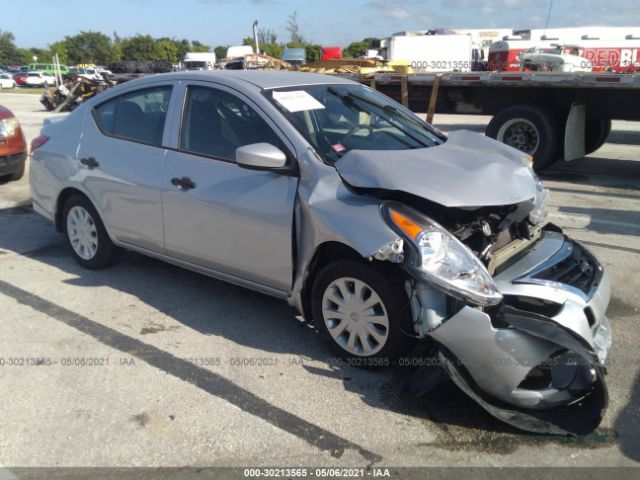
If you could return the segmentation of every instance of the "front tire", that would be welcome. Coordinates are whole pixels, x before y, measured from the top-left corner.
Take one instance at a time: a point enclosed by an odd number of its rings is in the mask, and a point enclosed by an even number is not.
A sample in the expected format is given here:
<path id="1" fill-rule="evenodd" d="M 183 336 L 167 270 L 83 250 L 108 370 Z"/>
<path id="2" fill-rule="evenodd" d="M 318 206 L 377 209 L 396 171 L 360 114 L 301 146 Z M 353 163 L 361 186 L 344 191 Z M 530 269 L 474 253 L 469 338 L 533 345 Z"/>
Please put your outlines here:
<path id="1" fill-rule="evenodd" d="M 332 349 L 338 356 L 353 361 L 354 365 L 372 368 L 381 367 L 390 365 L 392 360 L 402 354 L 409 354 L 415 342 L 414 338 L 403 332 L 409 332 L 412 326 L 409 302 L 403 286 L 403 278 L 398 274 L 388 274 L 371 264 L 349 260 L 328 264 L 318 273 L 312 288 L 311 303 L 314 321 L 318 330 L 329 342 Z"/>
<path id="2" fill-rule="evenodd" d="M 86 269 L 97 270 L 111 266 L 117 260 L 118 250 L 111 240 L 97 212 L 91 203 L 86 197 L 79 195 L 72 195 L 65 204 L 63 218 L 64 231 L 67 242 L 77 263 Z"/>

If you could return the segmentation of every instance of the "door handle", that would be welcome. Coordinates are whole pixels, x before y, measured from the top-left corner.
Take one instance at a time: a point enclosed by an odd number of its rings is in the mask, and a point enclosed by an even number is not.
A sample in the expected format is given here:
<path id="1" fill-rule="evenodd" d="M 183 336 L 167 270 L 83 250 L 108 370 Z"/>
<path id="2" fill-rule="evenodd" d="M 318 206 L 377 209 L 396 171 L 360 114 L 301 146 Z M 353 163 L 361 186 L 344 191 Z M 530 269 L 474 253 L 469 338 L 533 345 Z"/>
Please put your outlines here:
<path id="1" fill-rule="evenodd" d="M 182 190 L 188 190 L 193 189 L 197 186 L 196 185 L 189 177 L 183 177 L 177 178 L 177 177 L 171 179 L 171 183 L 175 186 L 176 186 Z"/>
<path id="2" fill-rule="evenodd" d="M 87 157 L 89 158 L 84 158 L 80 159 L 80 163 L 86 166 L 90 169 L 92 169 L 100 166 L 99 162 L 93 157 Z"/>

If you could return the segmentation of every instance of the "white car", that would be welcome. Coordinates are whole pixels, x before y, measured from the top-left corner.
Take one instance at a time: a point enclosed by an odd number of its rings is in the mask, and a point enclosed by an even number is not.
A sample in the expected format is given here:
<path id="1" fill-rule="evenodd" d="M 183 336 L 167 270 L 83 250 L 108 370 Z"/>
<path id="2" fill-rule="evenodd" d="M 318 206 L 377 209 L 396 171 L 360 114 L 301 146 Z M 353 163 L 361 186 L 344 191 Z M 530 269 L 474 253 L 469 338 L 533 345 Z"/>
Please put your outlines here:
<path id="1" fill-rule="evenodd" d="M 31 71 L 27 73 L 26 81 L 25 85 L 32 87 L 47 87 L 55 83 L 54 76 L 46 72 L 38 71 Z"/>
<path id="2" fill-rule="evenodd" d="M 0 89 L 7 88 L 15 88 L 17 84 L 11 75 L 6 73 L 2 73 L 1 75 L 0 73 Z"/>

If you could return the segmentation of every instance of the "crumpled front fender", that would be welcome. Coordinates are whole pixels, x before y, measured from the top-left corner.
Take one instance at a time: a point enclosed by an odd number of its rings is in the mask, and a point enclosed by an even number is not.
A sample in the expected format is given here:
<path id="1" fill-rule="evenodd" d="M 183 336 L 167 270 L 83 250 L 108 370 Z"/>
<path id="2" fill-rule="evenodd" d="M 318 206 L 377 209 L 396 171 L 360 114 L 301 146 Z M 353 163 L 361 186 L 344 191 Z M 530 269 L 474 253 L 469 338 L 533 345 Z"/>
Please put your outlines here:
<path id="1" fill-rule="evenodd" d="M 295 215 L 295 236 L 297 266 L 290 303 L 302 312 L 301 293 L 311 261 L 320 246 L 328 242 L 337 242 L 352 249 L 364 258 L 372 256 L 381 249 L 397 241 L 400 237 L 383 220 L 381 212 L 381 201 L 372 197 L 354 194 L 347 188 L 334 168 L 324 164 L 309 150 L 302 158 L 308 168 L 316 170 L 313 176 L 303 175 L 299 183 Z"/>
<path id="2" fill-rule="evenodd" d="M 530 432 L 567 435 L 582 435 L 590 433 L 600 424 L 608 403 L 608 394 L 604 377 L 605 371 L 593 349 L 586 340 L 570 329 L 542 315 L 519 310 L 512 307 L 504 307 L 503 318 L 510 328 L 498 329 L 492 328 L 495 348 L 486 351 L 488 344 L 480 339 L 477 349 L 484 349 L 484 355 L 479 356 L 466 350 L 473 347 L 474 342 L 450 342 L 450 335 L 459 335 L 454 329 L 486 330 L 486 326 L 474 325 L 474 329 L 469 329 L 469 319 L 459 315 L 451 318 L 443 326 L 430 334 L 442 345 L 439 352 L 441 364 L 455 384 L 493 416 L 517 428 Z M 533 401 L 534 397 L 519 398 L 517 386 L 523 375 L 555 351 L 572 351 L 579 359 L 584 371 L 591 376 L 589 389 L 573 392 L 569 383 L 566 388 L 566 400 L 557 406 L 544 408 L 538 404 L 526 405 L 527 401 Z M 486 341 L 492 333 L 485 333 Z"/>

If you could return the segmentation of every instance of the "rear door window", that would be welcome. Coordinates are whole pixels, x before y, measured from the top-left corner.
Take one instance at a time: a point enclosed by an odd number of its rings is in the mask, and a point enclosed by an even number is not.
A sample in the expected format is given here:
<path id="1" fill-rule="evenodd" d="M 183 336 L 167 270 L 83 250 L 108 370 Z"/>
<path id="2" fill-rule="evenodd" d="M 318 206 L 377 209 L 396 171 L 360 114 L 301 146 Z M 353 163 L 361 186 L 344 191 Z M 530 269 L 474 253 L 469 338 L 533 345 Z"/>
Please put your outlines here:
<path id="1" fill-rule="evenodd" d="M 101 104 L 94 109 L 96 121 L 103 133 L 120 138 L 157 146 L 161 146 L 167 112 L 172 90 L 172 86 L 162 86 L 137 91 L 125 94 Z"/>

